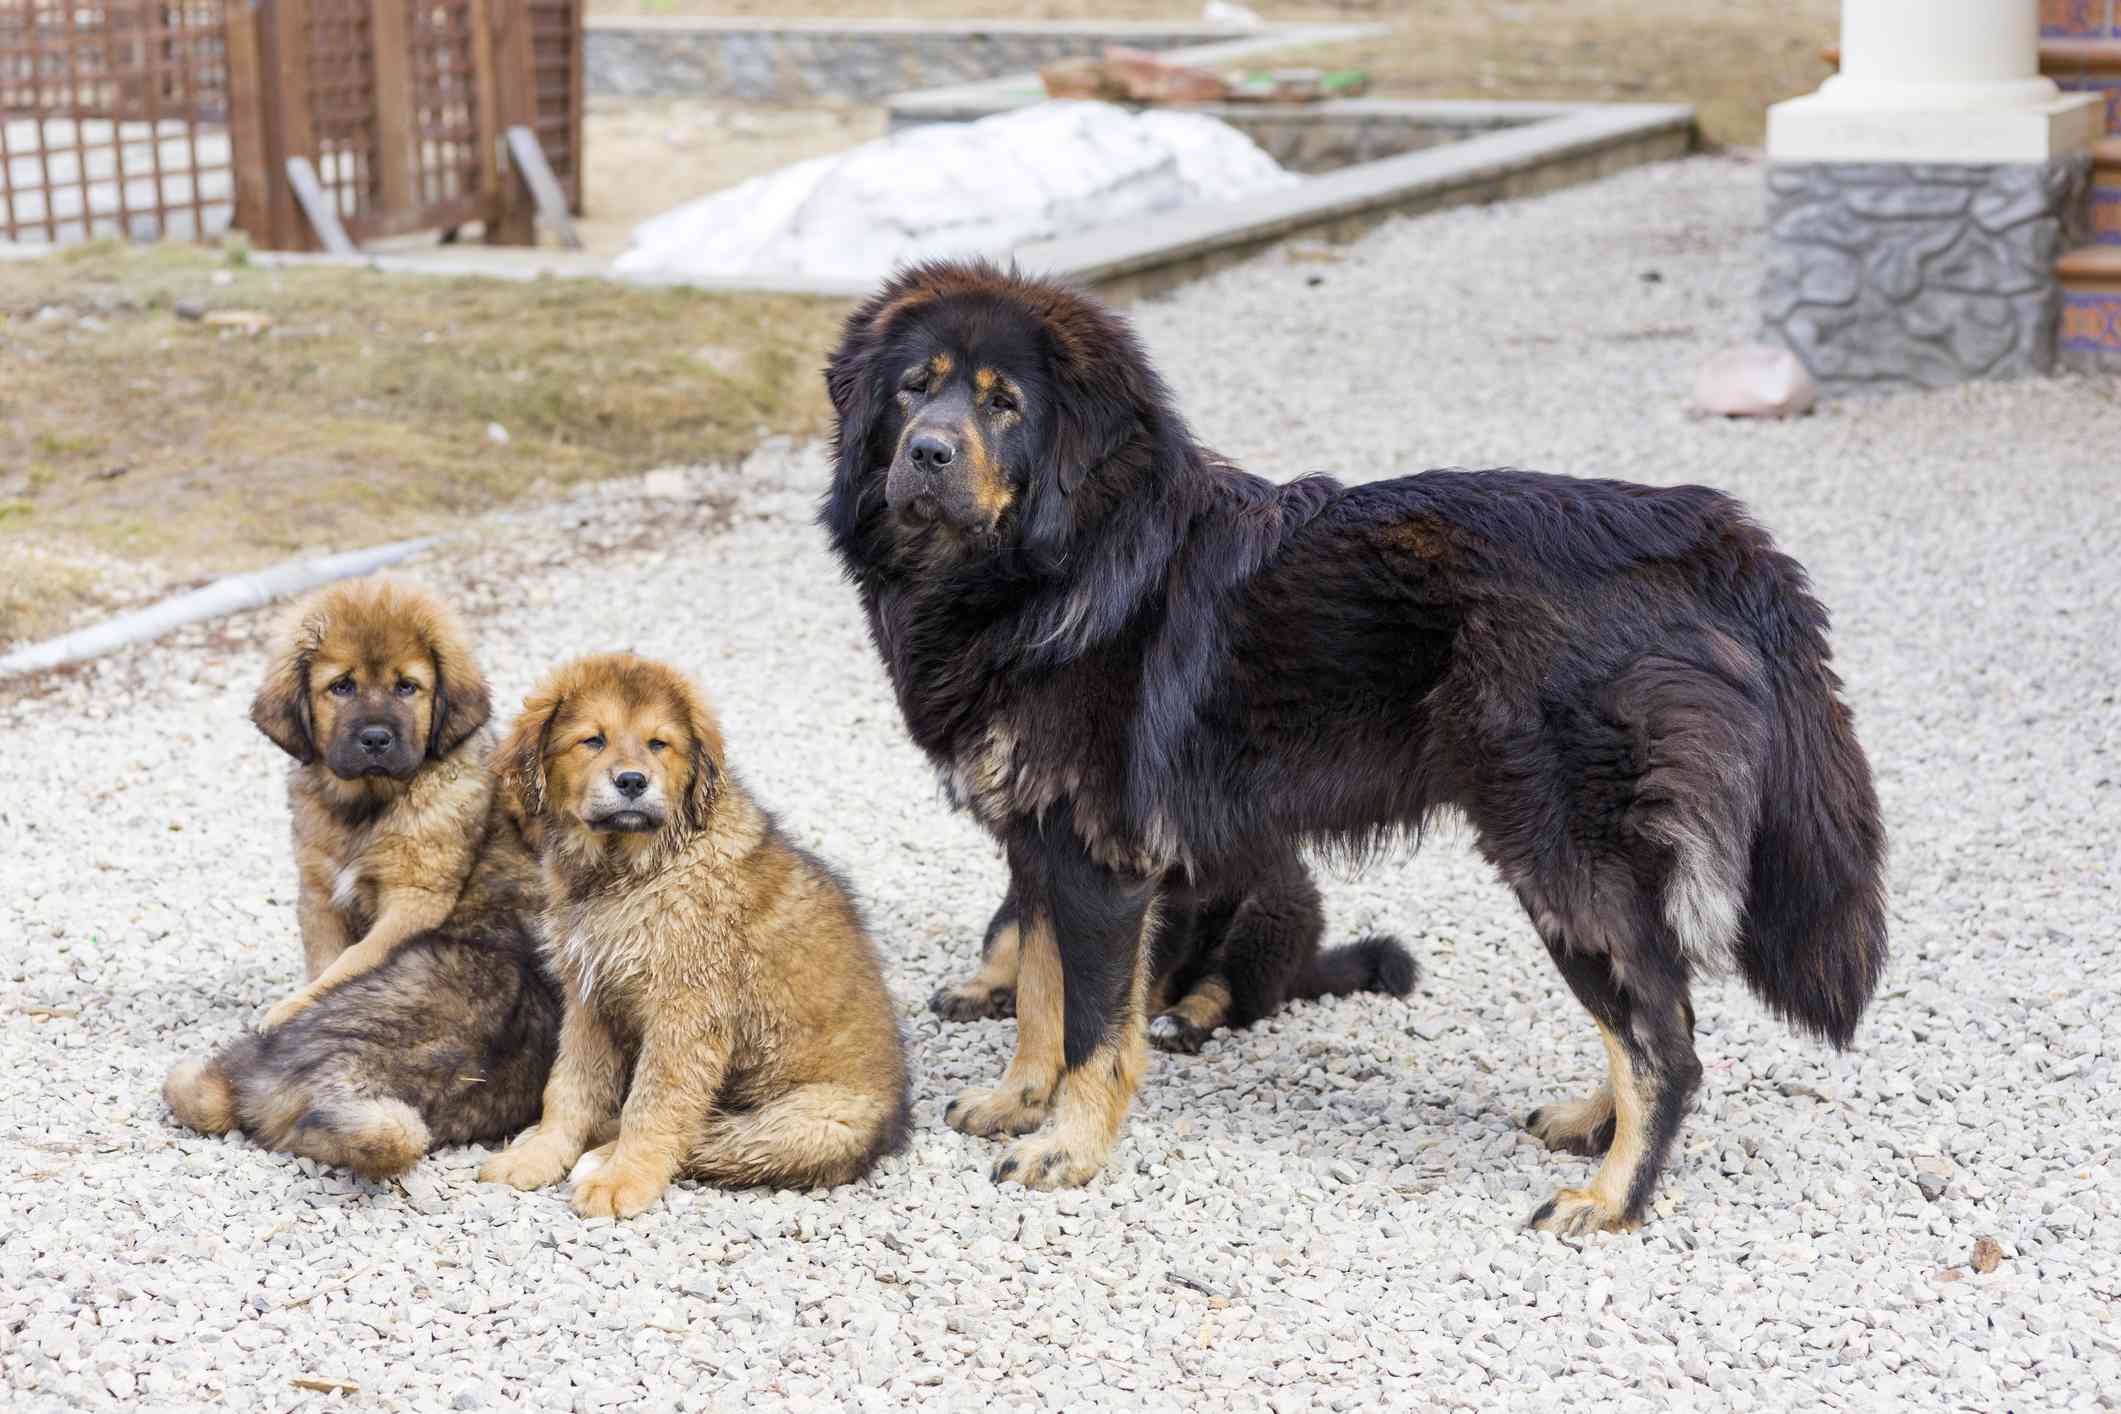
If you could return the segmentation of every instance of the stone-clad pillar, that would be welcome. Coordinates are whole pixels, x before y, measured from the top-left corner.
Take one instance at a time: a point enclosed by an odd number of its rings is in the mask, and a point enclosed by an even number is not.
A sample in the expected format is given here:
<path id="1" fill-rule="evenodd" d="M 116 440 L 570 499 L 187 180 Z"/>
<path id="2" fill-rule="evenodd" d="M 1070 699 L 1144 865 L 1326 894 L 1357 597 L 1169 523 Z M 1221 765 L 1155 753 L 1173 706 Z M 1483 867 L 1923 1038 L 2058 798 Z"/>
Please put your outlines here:
<path id="1" fill-rule="evenodd" d="M 1841 70 L 1814 94 L 1772 106 L 1768 126 L 1770 249 L 1761 310 L 1769 335 L 1792 348 L 1828 393 L 2046 371 L 2053 363 L 2061 294 L 2054 263 L 2067 238 L 2085 220 L 2089 149 L 2103 121 L 2096 96 L 2063 94 L 2039 72 L 2039 0 L 1843 0 Z"/>

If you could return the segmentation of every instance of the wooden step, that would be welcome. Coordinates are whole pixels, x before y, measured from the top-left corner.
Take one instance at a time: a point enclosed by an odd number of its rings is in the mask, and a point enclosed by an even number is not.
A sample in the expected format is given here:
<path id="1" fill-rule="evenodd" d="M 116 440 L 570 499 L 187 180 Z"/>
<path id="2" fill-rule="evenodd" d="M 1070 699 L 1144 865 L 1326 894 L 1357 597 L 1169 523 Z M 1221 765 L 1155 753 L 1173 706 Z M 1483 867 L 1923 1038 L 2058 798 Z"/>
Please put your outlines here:
<path id="1" fill-rule="evenodd" d="M 2064 254 L 2057 260 L 2055 270 L 2069 288 L 2111 288 L 2121 292 L 2121 245 L 2093 245 L 2076 248 Z"/>

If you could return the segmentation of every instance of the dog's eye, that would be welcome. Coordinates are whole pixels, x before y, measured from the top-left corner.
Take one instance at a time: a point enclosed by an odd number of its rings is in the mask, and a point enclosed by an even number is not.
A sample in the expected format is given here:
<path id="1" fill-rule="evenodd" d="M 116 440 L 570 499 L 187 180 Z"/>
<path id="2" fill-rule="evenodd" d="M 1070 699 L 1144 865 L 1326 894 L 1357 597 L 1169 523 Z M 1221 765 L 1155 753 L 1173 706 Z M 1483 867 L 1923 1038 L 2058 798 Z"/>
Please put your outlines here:
<path id="1" fill-rule="evenodd" d="M 408 680 L 399 682 L 395 688 L 396 695 L 402 698 L 408 698 L 420 691 L 417 683 Z"/>
<path id="2" fill-rule="evenodd" d="M 667 748 L 668 743 L 661 739 L 652 739 L 647 743 L 648 749 L 652 752 L 661 752 Z"/>
<path id="3" fill-rule="evenodd" d="M 580 745 L 594 751 L 601 751 L 606 744 L 605 738 L 600 733 L 583 739 Z"/>
<path id="4" fill-rule="evenodd" d="M 335 696 L 344 697 L 352 695 L 355 689 L 355 685 L 351 676 L 343 676 L 330 683 L 327 690 Z"/>
<path id="5" fill-rule="evenodd" d="M 1003 414 L 1016 411 L 1019 405 L 1015 399 L 1006 393 L 996 392 L 990 396 L 988 403 L 989 411 L 998 414 Z"/>
<path id="6" fill-rule="evenodd" d="M 930 371 L 923 367 L 909 371 L 901 380 L 900 391 L 911 394 L 918 394 L 927 391 L 931 378 Z"/>

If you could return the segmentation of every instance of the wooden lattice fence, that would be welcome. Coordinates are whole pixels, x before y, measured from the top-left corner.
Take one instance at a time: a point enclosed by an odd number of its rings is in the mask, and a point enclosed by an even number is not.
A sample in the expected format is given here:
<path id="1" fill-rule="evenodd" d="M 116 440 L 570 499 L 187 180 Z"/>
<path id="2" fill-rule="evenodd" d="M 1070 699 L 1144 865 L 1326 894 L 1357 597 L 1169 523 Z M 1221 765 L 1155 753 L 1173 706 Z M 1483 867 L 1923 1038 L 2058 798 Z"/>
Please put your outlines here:
<path id="1" fill-rule="evenodd" d="M 208 238 L 234 225 L 264 248 L 313 249 L 321 238 L 290 177 L 291 158 L 307 164 L 331 214 L 352 240 L 482 223 L 490 240 L 524 243 L 534 238 L 534 204 L 501 139 L 511 126 L 530 129 L 571 209 L 580 212 L 583 90 L 579 0 L 0 0 L 0 240 L 58 242 L 103 236 Z"/>

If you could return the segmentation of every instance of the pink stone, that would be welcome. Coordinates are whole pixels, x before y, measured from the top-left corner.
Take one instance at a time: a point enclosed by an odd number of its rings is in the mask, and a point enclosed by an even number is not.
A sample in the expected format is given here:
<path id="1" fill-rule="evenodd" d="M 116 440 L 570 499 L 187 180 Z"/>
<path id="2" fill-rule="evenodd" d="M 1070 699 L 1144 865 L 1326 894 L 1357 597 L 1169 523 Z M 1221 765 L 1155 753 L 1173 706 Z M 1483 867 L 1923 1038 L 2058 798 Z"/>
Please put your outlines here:
<path id="1" fill-rule="evenodd" d="M 1693 410 L 1706 415 L 1761 417 L 1785 417 L 1799 415 L 1811 409 L 1817 398 L 1817 385 L 1802 364 L 1788 349 L 1764 344 L 1743 344 L 1719 351 L 1705 362 L 1696 377 L 1693 393 Z"/>

